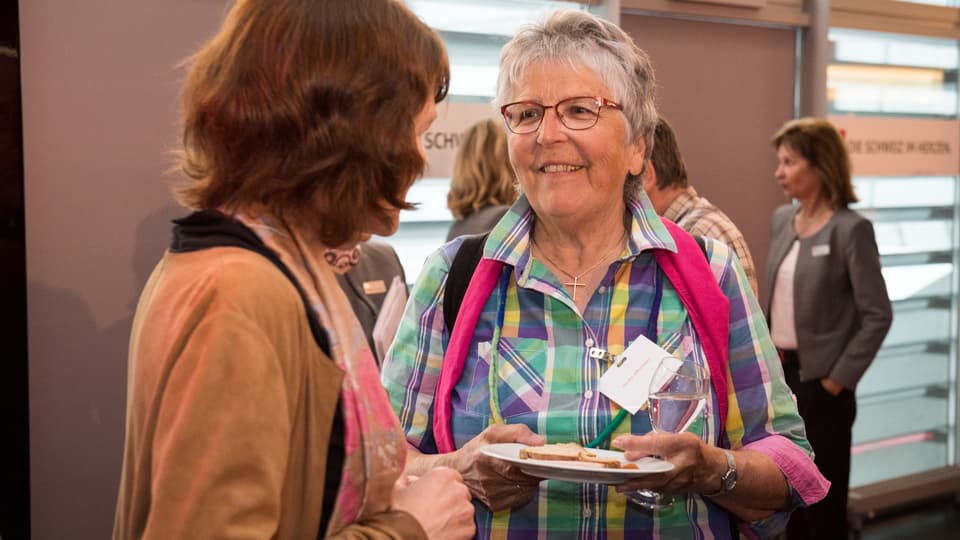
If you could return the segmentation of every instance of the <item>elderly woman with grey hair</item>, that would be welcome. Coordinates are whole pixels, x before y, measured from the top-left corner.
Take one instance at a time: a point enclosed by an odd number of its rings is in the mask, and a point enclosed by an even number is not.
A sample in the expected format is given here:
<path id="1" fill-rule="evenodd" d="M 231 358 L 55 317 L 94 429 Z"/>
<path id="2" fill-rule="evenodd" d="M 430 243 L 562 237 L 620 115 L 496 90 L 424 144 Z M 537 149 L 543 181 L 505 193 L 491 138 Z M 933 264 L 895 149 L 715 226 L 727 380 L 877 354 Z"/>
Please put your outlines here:
<path id="1" fill-rule="evenodd" d="M 537 25 L 522 29 L 502 50 L 496 102 L 507 128 L 510 158 L 521 188 L 521 197 L 489 235 L 478 240 L 458 237 L 427 258 L 381 376 L 413 451 L 406 467 L 415 476 L 443 464 L 461 472 L 476 501 L 479 538 L 726 538 L 739 526 L 763 537 L 779 533 L 791 509 L 821 499 L 828 486 L 812 463 L 810 447 L 761 313 L 739 261 L 724 244 L 707 239 L 697 241 L 657 215 L 639 185 L 657 120 L 653 72 L 648 56 L 618 27 L 582 11 L 558 11 Z M 683 434 L 653 433 L 647 413 L 628 414 L 599 382 L 630 346 L 646 339 L 674 356 L 705 366 L 711 379 L 703 411 Z M 624 451 L 628 460 L 656 454 L 674 465 L 666 472 L 636 475 L 617 485 L 598 483 L 590 475 L 562 480 L 527 476 L 507 460 L 480 451 L 492 443 L 567 443 Z M 652 511 L 629 502 L 638 488 L 674 495 L 676 502 L 664 510 Z M 457 252 L 472 250 L 480 262 L 464 266 Z M 449 299 L 462 297 L 456 316 L 450 317 Z M 638 362 L 654 360 L 626 352 Z"/>

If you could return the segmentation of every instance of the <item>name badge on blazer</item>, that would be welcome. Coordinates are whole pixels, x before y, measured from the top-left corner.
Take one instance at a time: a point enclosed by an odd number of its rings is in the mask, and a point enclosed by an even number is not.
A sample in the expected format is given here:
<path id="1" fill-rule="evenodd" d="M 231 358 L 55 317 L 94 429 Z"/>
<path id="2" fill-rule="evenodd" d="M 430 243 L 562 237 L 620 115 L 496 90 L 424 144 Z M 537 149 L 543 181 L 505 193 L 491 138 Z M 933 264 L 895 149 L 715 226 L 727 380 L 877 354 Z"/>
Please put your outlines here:
<path id="1" fill-rule="evenodd" d="M 812 246 L 811 251 L 811 255 L 814 257 L 821 257 L 826 256 L 830 254 L 830 244 L 822 244 L 820 245 L 816 245 Z"/>
<path id="2" fill-rule="evenodd" d="M 367 281 L 363 282 L 362 286 L 365 294 L 369 295 L 376 294 L 380 294 L 386 292 L 386 286 L 384 280 L 375 280 L 373 281 Z"/>

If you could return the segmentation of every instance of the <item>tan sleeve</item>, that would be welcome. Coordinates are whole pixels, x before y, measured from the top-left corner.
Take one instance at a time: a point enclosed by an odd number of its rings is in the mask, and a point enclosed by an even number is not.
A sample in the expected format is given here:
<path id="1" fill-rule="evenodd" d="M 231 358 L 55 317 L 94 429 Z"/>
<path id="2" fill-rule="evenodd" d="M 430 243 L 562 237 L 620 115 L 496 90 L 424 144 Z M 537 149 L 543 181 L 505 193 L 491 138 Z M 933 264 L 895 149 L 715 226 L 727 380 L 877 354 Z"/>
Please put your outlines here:
<path id="1" fill-rule="evenodd" d="M 405 540 L 427 540 L 427 534 L 412 515 L 403 511 L 393 510 L 378 514 L 368 519 L 349 526 L 335 535 L 328 537 L 333 540 L 388 539 Z"/>
<path id="2" fill-rule="evenodd" d="M 263 331 L 248 319 L 229 311 L 206 314 L 192 333 L 167 374 L 161 377 L 162 390 L 155 394 L 160 401 L 151 471 L 153 479 L 149 517 L 143 536 L 147 539 L 196 538 L 272 538 L 275 534 L 280 513 L 281 493 L 289 451 L 291 424 L 283 373 L 275 351 Z"/>

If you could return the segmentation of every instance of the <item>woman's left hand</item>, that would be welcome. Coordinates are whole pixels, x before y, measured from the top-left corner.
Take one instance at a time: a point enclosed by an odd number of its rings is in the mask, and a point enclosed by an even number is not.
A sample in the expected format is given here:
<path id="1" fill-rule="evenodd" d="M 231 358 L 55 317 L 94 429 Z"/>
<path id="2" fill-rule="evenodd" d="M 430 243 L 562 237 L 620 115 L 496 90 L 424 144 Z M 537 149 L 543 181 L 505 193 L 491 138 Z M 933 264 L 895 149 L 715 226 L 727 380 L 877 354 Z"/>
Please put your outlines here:
<path id="1" fill-rule="evenodd" d="M 844 388 L 842 384 L 834 380 L 827 377 L 825 377 L 820 380 L 821 387 L 822 386 L 826 392 L 833 396 L 837 396 L 841 393 Z"/>
<path id="2" fill-rule="evenodd" d="M 610 446 L 626 450 L 626 459 L 633 460 L 653 455 L 658 456 L 674 465 L 672 470 L 662 473 L 643 476 L 616 486 L 617 491 L 622 493 L 642 489 L 647 489 L 666 494 L 675 494 L 687 492 L 707 493 L 717 490 L 720 486 L 719 477 L 726 468 L 725 458 L 720 450 L 704 444 L 696 434 L 686 432 L 681 434 L 659 433 L 652 433 L 645 435 L 622 435 L 613 440 Z M 723 463 L 717 462 L 718 457 Z"/>

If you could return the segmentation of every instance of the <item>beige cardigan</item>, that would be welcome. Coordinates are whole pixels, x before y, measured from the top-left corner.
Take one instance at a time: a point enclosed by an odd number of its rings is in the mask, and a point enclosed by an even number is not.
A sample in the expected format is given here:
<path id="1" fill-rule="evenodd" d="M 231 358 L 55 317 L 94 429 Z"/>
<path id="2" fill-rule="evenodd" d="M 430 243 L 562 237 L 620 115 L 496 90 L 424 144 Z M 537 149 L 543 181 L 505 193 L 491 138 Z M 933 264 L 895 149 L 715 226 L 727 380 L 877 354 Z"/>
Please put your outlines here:
<path id="1" fill-rule="evenodd" d="M 260 255 L 240 248 L 222 247 L 187 253 L 167 253 L 153 272 L 140 299 L 131 333 L 124 460 L 113 538 L 266 538 L 295 539 L 316 538 L 320 520 L 329 435 L 344 373 L 319 349 L 310 331 L 299 292 L 275 266 Z M 342 530 L 335 538 L 426 538 L 424 531 L 412 516 L 401 511 L 388 511 Z"/>

